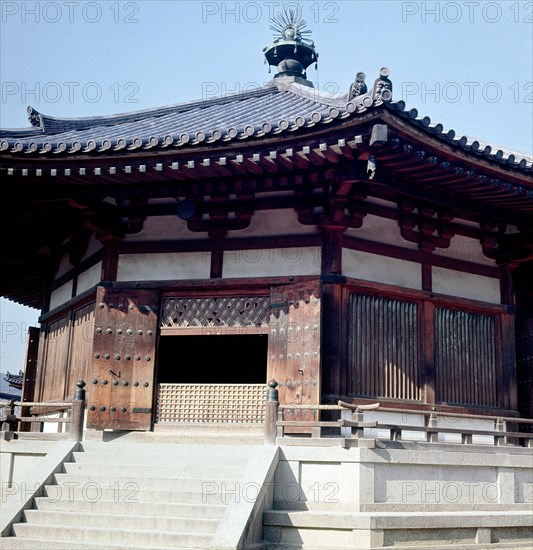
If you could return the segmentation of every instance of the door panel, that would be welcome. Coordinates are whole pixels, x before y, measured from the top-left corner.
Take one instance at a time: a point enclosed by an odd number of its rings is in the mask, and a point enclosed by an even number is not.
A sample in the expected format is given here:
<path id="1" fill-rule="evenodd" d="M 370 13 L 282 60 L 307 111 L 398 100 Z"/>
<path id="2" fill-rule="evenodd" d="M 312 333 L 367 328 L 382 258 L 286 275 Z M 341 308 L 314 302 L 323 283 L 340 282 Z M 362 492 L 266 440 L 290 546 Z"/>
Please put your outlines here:
<path id="1" fill-rule="evenodd" d="M 280 403 L 303 405 L 320 404 L 320 355 L 321 309 L 320 283 L 319 280 L 273 288 L 271 292 L 271 312 L 269 326 L 269 378 L 273 378 L 280 384 L 279 391 Z M 306 411 L 298 412 L 292 411 L 285 416 L 289 420 L 313 420 L 319 417 L 315 413 Z"/>
<path id="2" fill-rule="evenodd" d="M 153 408 L 155 356 L 158 319 L 159 295 L 157 291 L 139 290 L 127 290 L 99 287 L 96 300 L 95 325 L 92 360 L 92 376 L 90 382 L 90 395 L 87 427 L 100 429 L 109 428 L 119 430 L 149 430 L 151 426 Z"/>

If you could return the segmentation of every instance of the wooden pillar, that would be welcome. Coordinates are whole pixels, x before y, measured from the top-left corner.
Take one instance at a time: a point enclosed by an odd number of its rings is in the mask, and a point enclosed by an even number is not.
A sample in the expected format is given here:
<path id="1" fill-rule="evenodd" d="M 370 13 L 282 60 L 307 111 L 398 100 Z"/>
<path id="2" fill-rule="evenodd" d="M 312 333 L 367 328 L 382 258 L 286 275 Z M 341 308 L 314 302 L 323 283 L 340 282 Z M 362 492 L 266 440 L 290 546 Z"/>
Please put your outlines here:
<path id="1" fill-rule="evenodd" d="M 323 394 L 337 396 L 346 395 L 347 391 L 346 361 L 344 349 L 343 326 L 343 288 L 341 283 L 324 283 L 322 288 L 323 306 L 322 362 L 322 382 Z"/>
<path id="2" fill-rule="evenodd" d="M 322 371 L 323 395 L 331 395 L 335 396 L 346 395 L 347 391 L 346 363 L 344 350 L 343 323 L 343 285 L 344 279 L 342 275 L 342 237 L 345 227 L 330 226 L 322 226 L 322 273 L 323 321 L 322 347 L 323 353 Z"/>
<path id="3" fill-rule="evenodd" d="M 421 265 L 422 269 L 422 288 L 424 291 L 431 292 L 432 290 L 432 265 L 424 259 Z"/>
<path id="4" fill-rule="evenodd" d="M 514 411 L 518 410 L 516 367 L 515 325 L 515 318 L 514 314 L 503 314 L 501 317 L 501 341 L 502 351 L 503 397 L 505 403 L 501 403 L 504 407 Z"/>
<path id="5" fill-rule="evenodd" d="M 518 394 L 518 410 L 523 417 L 533 418 L 533 260 L 522 262 L 513 273 L 513 279 L 516 292 L 516 299 L 517 313 L 515 317 L 516 321 L 517 388 Z M 522 431 L 533 432 L 533 426 L 521 426 Z"/>
<path id="6" fill-rule="evenodd" d="M 115 236 L 107 236 L 100 239 L 104 247 L 102 264 L 101 281 L 116 281 L 118 269 L 119 249 L 120 238 Z"/>
<path id="7" fill-rule="evenodd" d="M 223 264 L 224 258 L 223 241 L 227 235 L 227 229 L 224 227 L 217 227 L 209 229 L 209 236 L 213 243 L 211 250 L 210 265 L 210 279 L 222 278 L 223 274 Z"/>
<path id="8" fill-rule="evenodd" d="M 322 275 L 329 274 L 335 274 L 337 275 L 342 273 L 342 235 L 346 228 L 345 227 L 329 226 L 322 226 Z"/>
<path id="9" fill-rule="evenodd" d="M 40 329 L 37 327 L 29 327 L 27 344 L 26 349 L 26 357 L 21 401 L 32 402 L 37 400 L 35 395 L 37 370 L 37 365 L 39 345 L 39 337 Z M 20 423 L 20 431 L 31 431 L 31 423 Z M 21 407 L 21 417 L 27 417 L 30 415 L 30 407 Z"/>
<path id="10" fill-rule="evenodd" d="M 422 352 L 421 361 L 423 372 L 423 379 L 425 399 L 425 403 L 432 404 L 436 403 L 436 394 L 437 394 L 435 370 L 435 304 L 429 301 L 424 301 L 422 306 L 423 312 L 420 326 L 421 336 L 420 341 L 422 344 Z"/>
<path id="11" fill-rule="evenodd" d="M 513 279 L 512 274 L 517 265 L 512 263 L 508 263 L 504 264 L 500 264 L 501 272 L 500 286 L 501 296 L 501 303 L 505 305 L 515 305 L 515 299 L 513 287 Z"/>

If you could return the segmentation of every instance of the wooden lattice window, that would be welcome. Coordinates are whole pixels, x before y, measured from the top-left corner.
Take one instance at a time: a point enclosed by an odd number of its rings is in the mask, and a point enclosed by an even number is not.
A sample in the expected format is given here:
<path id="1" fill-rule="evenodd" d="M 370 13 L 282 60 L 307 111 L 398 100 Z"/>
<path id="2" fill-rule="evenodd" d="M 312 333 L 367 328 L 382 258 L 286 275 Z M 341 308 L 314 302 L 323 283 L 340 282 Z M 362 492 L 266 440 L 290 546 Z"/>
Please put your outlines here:
<path id="1" fill-rule="evenodd" d="M 350 363 L 351 393 L 358 395 L 417 400 L 421 399 L 420 380 L 420 360 L 418 326 L 418 304 L 385 298 L 359 294 L 351 294 L 350 347 Z"/>
<path id="2" fill-rule="evenodd" d="M 437 307 L 435 314 L 435 361 L 437 388 L 437 401 L 453 404 L 485 406 L 498 406 L 496 386 L 496 377 L 495 320 L 493 316 L 470 313 Z"/>
<path id="3" fill-rule="evenodd" d="M 213 327 L 268 327 L 269 311 L 269 296 L 240 296 L 234 297 L 184 298 L 167 298 L 163 300 L 161 322 L 161 328 Z"/>
<path id="4" fill-rule="evenodd" d="M 263 423 L 264 416 L 265 384 L 160 384 L 158 389 L 157 416 L 157 423 L 172 422 L 233 423 Z"/>

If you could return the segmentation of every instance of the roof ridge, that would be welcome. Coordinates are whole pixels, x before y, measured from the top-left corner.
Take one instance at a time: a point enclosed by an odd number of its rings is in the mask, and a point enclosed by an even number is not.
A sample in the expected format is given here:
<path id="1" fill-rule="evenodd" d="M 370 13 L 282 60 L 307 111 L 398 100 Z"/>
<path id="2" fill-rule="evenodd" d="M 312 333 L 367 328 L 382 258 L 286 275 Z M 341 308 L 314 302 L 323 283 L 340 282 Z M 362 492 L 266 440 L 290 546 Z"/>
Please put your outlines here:
<path id="1" fill-rule="evenodd" d="M 287 91 L 299 96 L 333 107 L 340 107 L 345 108 L 348 103 L 348 94 L 334 94 L 312 87 L 295 82 L 288 82 L 278 81 L 273 83 L 277 86 L 279 91 Z"/>

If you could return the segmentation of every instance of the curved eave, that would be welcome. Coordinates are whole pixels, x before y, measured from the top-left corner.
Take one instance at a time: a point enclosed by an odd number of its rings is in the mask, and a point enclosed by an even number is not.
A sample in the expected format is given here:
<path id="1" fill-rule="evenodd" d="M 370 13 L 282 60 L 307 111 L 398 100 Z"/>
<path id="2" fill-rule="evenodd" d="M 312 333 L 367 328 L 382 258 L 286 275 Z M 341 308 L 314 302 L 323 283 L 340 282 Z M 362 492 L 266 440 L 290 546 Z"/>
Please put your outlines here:
<path id="1" fill-rule="evenodd" d="M 426 135 L 436 138 L 445 144 L 455 149 L 470 153 L 475 157 L 482 158 L 513 169 L 527 173 L 532 173 L 533 169 L 533 158 L 523 153 L 510 151 L 499 147 L 464 135 L 461 136 L 452 129 L 446 130 L 441 123 L 433 123 L 429 116 L 419 116 L 417 109 L 405 110 L 405 103 L 401 101 L 389 103 L 385 105 L 388 111 L 397 115 L 408 124 L 413 127 L 418 129 Z"/>
<path id="2" fill-rule="evenodd" d="M 147 154 L 172 154 L 191 149 L 205 149 L 240 146 L 271 137 L 275 139 L 312 132 L 350 120 L 358 121 L 365 112 L 384 110 L 383 120 L 398 127 L 395 121 L 401 121 L 415 133 L 440 143 L 449 153 L 467 154 L 474 163 L 490 162 L 494 166 L 500 166 L 508 173 L 531 175 L 533 164 L 531 158 L 523 154 L 505 150 L 464 136 L 459 136 L 452 130 L 445 130 L 441 123 L 433 124 L 429 117 L 420 117 L 415 108 L 406 112 L 404 102 L 375 102 L 368 93 L 346 104 L 341 98 L 332 98 L 327 105 L 318 92 L 293 86 L 282 86 L 281 90 L 300 98 L 306 109 L 273 119 L 217 128 L 187 131 L 177 134 L 158 132 L 156 123 L 161 121 L 154 120 L 154 135 L 143 134 L 121 137 L 99 130 L 108 126 L 93 129 L 87 139 L 79 139 L 69 134 L 46 136 L 41 132 L 25 135 L 26 129 L 0 140 L 0 157 L 32 161 L 37 160 L 86 158 L 89 162 L 95 158 L 143 156 Z M 313 97 L 320 99 L 313 106 L 309 103 Z"/>
<path id="3" fill-rule="evenodd" d="M 130 119 L 105 117 L 105 123 L 95 118 L 79 123 L 74 120 L 60 122 L 66 127 L 70 124 L 70 128 L 60 133 L 50 133 L 46 131 L 47 124 L 45 115 L 39 115 L 44 121 L 44 133 L 27 136 L 3 134 L 0 140 L 0 156 L 6 156 L 10 154 L 26 158 L 43 158 L 70 157 L 76 155 L 119 155 L 145 151 L 162 152 L 178 150 L 185 147 L 200 147 L 231 143 L 238 143 L 271 135 L 290 134 L 318 126 L 326 126 L 335 121 L 359 115 L 382 104 L 381 100 L 374 100 L 369 93 L 347 103 L 345 96 L 332 97 L 309 88 L 295 84 L 280 83 L 275 85 L 270 84 L 258 91 L 247 92 L 228 100 L 211 100 L 163 110 L 146 112 L 143 119 L 140 114 Z M 55 123 L 59 124 L 60 119 L 55 119 Z"/>

